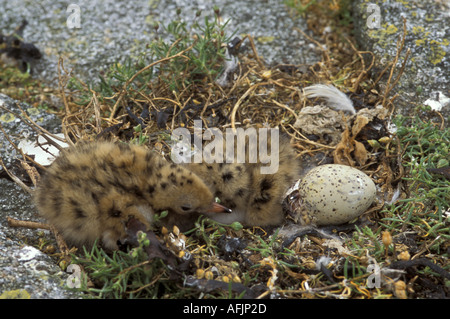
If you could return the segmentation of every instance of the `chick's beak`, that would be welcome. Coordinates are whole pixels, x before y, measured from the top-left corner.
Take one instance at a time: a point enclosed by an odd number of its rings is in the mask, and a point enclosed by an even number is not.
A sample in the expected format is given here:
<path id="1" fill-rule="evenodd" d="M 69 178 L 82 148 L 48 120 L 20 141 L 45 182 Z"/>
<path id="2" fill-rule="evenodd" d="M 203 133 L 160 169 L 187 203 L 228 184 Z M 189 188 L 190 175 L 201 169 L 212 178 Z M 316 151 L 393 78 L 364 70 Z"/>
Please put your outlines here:
<path id="1" fill-rule="evenodd" d="M 217 203 L 215 201 L 207 211 L 207 213 L 232 213 L 232 210 L 223 206 Z"/>

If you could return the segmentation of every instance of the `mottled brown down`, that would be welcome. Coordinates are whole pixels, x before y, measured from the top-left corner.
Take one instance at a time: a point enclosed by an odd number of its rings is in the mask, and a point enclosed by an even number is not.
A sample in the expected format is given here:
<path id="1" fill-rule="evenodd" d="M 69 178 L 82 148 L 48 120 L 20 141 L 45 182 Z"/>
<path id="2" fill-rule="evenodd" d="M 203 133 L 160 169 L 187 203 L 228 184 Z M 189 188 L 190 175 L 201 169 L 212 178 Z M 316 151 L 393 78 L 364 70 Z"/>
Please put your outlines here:
<path id="1" fill-rule="evenodd" d="M 280 138 L 279 169 L 275 174 L 260 174 L 261 163 L 247 164 L 225 163 L 177 165 L 166 161 L 157 153 L 140 146 L 108 142 L 85 142 L 63 151 L 43 175 L 35 191 L 35 201 L 40 214 L 59 231 L 68 242 L 77 246 L 92 245 L 97 238 L 106 249 L 117 249 L 117 241 L 125 238 L 125 223 L 133 216 L 148 226 L 152 224 L 154 213 L 168 210 L 170 214 L 162 221 L 169 227 L 176 224 L 183 230 L 191 228 L 200 214 L 205 214 L 214 219 L 227 223 L 237 221 L 249 226 L 279 225 L 284 218 L 281 203 L 284 192 L 298 178 L 299 165 L 294 152 L 287 139 Z M 257 151 L 251 147 L 247 147 L 246 154 Z M 221 200 L 222 206 L 214 202 L 217 196 Z M 226 211 L 230 214 L 218 214 Z"/>
<path id="2" fill-rule="evenodd" d="M 278 170 L 273 174 L 261 174 L 261 167 L 268 164 L 262 164 L 258 157 L 257 163 L 250 163 L 249 154 L 258 153 L 257 145 L 248 142 L 247 137 L 245 153 L 246 159 L 245 163 L 198 163 L 192 163 L 185 165 L 188 169 L 196 173 L 205 183 L 222 204 L 233 211 L 231 214 L 219 214 L 215 215 L 205 214 L 216 220 L 226 223 L 238 221 L 247 226 L 260 226 L 277 225 L 281 223 L 283 219 L 282 201 L 284 193 L 300 176 L 300 162 L 296 159 L 296 155 L 288 139 L 284 135 L 275 141 L 279 143 Z M 265 142 L 268 146 L 269 154 L 271 149 L 271 141 L 270 136 Z M 224 162 L 226 155 L 226 149 L 224 145 Z M 235 148 L 234 160 L 238 154 Z M 223 144 L 226 145 L 226 137 Z"/>
<path id="3" fill-rule="evenodd" d="M 149 226 L 152 221 L 154 212 L 169 210 L 182 216 L 194 212 L 202 212 L 218 210 L 213 195 L 206 185 L 196 175 L 184 168 L 167 162 L 156 153 L 139 146 L 106 142 L 93 142 L 80 144 L 63 152 L 45 172 L 35 192 L 35 201 L 42 216 L 55 226 L 65 239 L 76 246 L 91 245 L 98 237 L 106 248 L 117 249 L 117 240 L 125 238 L 124 224 L 132 216 Z"/>

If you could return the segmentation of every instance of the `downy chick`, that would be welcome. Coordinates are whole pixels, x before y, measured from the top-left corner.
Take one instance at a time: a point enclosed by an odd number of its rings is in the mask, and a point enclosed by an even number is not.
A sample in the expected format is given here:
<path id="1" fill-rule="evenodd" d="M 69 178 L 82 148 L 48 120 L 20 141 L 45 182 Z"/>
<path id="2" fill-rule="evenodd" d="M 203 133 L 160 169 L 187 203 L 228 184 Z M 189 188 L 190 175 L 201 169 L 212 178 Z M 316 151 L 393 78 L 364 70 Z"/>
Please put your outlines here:
<path id="1" fill-rule="evenodd" d="M 100 239 L 105 248 L 113 250 L 118 248 L 117 241 L 125 238 L 125 224 L 129 218 L 134 217 L 149 226 L 153 219 L 153 213 L 168 210 L 176 214 L 185 216 L 195 212 L 203 213 L 210 212 L 230 212 L 226 208 L 214 202 L 213 194 L 200 178 L 185 168 L 167 162 L 156 153 L 139 146 L 106 142 L 80 143 L 64 151 L 46 171 L 37 187 L 35 194 L 36 205 L 42 216 L 58 230 L 68 242 L 78 246 L 93 244 L 96 239 Z"/>
<path id="2" fill-rule="evenodd" d="M 267 226 L 280 224 L 284 218 L 282 206 L 283 196 L 288 188 L 300 177 L 300 163 L 296 158 L 295 152 L 286 136 L 278 136 L 272 141 L 271 135 L 264 137 L 255 129 L 258 143 L 250 142 L 252 138 L 246 137 L 245 144 L 245 163 L 240 163 L 236 161 L 238 155 L 237 142 L 235 136 L 234 160 L 226 159 L 227 155 L 226 146 L 226 133 L 223 138 L 224 159 L 223 163 L 206 163 L 212 162 L 212 158 L 204 159 L 204 163 L 193 163 L 185 164 L 188 169 L 197 174 L 220 200 L 223 205 L 232 210 L 232 214 L 204 214 L 216 221 L 229 224 L 236 221 L 248 226 Z M 268 163 L 261 163 L 260 153 L 258 145 L 261 142 L 267 146 L 267 153 L 271 155 L 274 142 L 279 144 L 278 155 L 273 158 L 278 161 L 278 170 L 269 174 L 262 174 L 261 167 L 267 167 Z M 250 156 L 258 154 L 256 164 L 249 161 Z"/>

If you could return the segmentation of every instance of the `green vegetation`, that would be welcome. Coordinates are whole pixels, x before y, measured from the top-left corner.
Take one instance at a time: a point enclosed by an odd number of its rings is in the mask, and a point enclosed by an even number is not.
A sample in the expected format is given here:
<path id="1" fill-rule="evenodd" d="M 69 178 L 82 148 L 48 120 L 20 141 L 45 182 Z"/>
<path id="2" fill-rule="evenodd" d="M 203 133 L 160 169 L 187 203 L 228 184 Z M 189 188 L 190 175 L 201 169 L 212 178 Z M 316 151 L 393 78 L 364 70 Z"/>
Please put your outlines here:
<path id="1" fill-rule="evenodd" d="M 203 25 L 196 21 L 190 29 L 185 22 L 175 21 L 170 22 L 165 30 L 172 36 L 170 42 L 159 40 L 153 43 L 150 48 L 155 60 L 163 59 L 186 51 L 182 58 L 172 59 L 167 63 L 161 65 L 159 72 L 160 78 L 168 84 L 170 90 L 180 91 L 185 89 L 196 82 L 213 82 L 221 72 L 223 67 L 223 63 L 225 59 L 226 45 L 231 39 L 232 35 L 228 35 L 225 31 L 228 21 L 222 24 L 218 20 L 218 11 L 216 11 L 212 22 L 206 15 Z"/>
<path id="2" fill-rule="evenodd" d="M 90 296 L 95 296 L 99 298 L 158 298 L 163 296 L 159 295 L 161 290 L 175 298 L 177 298 L 179 289 L 167 276 L 167 266 L 159 259 L 149 261 L 143 248 L 150 244 L 144 233 L 139 236 L 139 246 L 131 249 L 127 252 L 120 251 L 116 251 L 111 254 L 107 253 L 96 245 L 90 250 L 84 249 L 84 254 L 73 255 L 72 262 L 83 266 L 85 271 L 89 274 L 90 283 L 87 276 L 83 276 L 80 289 L 90 293 Z M 95 285 L 95 287 L 89 287 L 89 285 Z"/>

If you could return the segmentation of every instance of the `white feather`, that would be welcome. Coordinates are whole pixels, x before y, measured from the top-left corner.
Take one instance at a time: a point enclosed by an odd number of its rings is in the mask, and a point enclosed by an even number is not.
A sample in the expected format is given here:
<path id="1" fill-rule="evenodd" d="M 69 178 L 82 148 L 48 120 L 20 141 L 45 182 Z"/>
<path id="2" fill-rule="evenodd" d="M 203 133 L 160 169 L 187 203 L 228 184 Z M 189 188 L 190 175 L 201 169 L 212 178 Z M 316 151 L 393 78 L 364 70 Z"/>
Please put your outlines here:
<path id="1" fill-rule="evenodd" d="M 311 86 L 310 86 L 303 89 L 305 96 L 310 97 L 316 97 L 325 99 L 329 107 L 335 110 L 340 110 L 349 112 L 352 114 L 356 114 L 353 104 L 349 97 L 345 94 L 340 91 L 335 87 L 331 85 L 316 84 Z"/>

